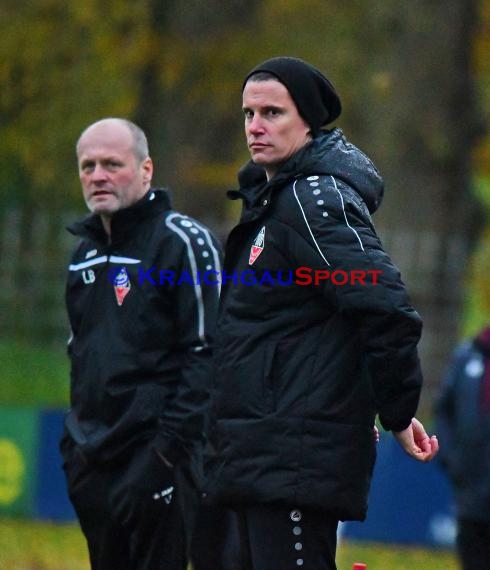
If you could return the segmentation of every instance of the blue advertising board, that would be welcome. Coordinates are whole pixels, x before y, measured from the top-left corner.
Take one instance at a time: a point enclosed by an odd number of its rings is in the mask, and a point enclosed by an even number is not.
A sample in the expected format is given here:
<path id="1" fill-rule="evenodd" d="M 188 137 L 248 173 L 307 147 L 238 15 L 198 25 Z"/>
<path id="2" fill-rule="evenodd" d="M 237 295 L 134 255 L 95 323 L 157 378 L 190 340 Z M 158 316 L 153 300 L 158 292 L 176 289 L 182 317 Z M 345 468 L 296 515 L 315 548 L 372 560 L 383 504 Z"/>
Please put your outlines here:
<path id="1" fill-rule="evenodd" d="M 411 458 L 404 452 L 391 434 L 383 433 L 378 449 L 378 454 L 369 501 L 368 517 L 363 523 L 355 522 L 344 522 L 341 527 L 341 536 L 349 539 L 443 547 L 452 547 L 455 541 L 456 527 L 454 507 L 450 486 L 446 476 L 436 462 L 420 463 Z"/>
<path id="2" fill-rule="evenodd" d="M 348 539 L 442 547 L 453 547 L 455 538 L 455 516 L 450 486 L 446 477 L 435 461 L 424 464 L 415 461 L 404 453 L 391 434 L 382 433 L 369 501 L 368 517 L 365 522 L 346 522 L 341 525 L 340 536 Z M 64 410 L 42 410 L 31 408 L 0 407 L 0 515 L 29 517 L 64 522 L 75 520 L 75 514 L 67 495 L 65 480 L 58 446 L 62 431 Z"/>
<path id="3" fill-rule="evenodd" d="M 62 430 L 64 413 L 62 410 L 42 410 L 31 407 L 0 406 L 0 515 L 47 519 L 58 521 L 70 521 L 76 518 L 68 498 L 58 445 Z"/>

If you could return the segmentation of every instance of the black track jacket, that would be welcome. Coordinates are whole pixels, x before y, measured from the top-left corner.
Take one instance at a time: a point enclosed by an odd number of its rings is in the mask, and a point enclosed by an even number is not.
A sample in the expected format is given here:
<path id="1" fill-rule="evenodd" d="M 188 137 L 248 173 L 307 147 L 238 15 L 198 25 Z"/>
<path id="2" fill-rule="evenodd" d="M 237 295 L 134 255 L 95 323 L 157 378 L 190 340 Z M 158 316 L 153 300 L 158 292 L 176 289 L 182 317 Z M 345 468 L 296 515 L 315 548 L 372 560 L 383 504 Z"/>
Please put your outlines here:
<path id="1" fill-rule="evenodd" d="M 223 287 L 217 329 L 216 354 L 217 368 L 214 439 L 216 453 L 209 475 L 209 498 L 225 504 L 278 502 L 326 509 L 339 519 L 364 519 L 375 454 L 374 423 L 377 412 L 384 428 L 400 431 L 408 426 L 416 411 L 422 380 L 416 346 L 421 333 L 421 320 L 410 303 L 399 273 L 381 246 L 369 216 L 380 203 L 384 185 L 372 162 L 354 146 L 347 142 L 338 128 L 316 138 L 290 158 L 270 182 L 245 181 L 240 190 L 230 197 L 240 197 L 244 203 L 240 224 L 230 233 L 225 252 L 226 282 Z M 241 175 L 244 180 L 258 167 L 249 166 Z"/>
<path id="2" fill-rule="evenodd" d="M 71 362 L 71 408 L 65 420 L 65 438 L 75 444 L 86 461 L 104 462 L 120 456 L 137 442 L 152 440 L 157 449 L 172 462 L 201 445 L 212 379 L 211 351 L 219 292 L 217 285 L 197 284 L 197 271 L 220 270 L 219 246 L 207 228 L 193 219 L 172 210 L 167 192 L 163 190 L 152 190 L 137 203 L 116 213 L 112 219 L 110 244 L 104 231 L 99 217 L 92 215 L 71 227 L 70 231 L 81 238 L 69 266 L 66 301 L 72 335 L 68 349 Z"/>

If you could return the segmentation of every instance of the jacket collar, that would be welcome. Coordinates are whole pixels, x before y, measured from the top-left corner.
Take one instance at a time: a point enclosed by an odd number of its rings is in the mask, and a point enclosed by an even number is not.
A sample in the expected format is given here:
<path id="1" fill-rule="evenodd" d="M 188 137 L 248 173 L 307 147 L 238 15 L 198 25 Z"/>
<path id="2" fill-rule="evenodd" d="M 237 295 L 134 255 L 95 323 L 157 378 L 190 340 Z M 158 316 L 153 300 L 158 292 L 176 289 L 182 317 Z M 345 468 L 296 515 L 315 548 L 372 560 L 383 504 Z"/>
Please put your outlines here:
<path id="1" fill-rule="evenodd" d="M 282 187 L 296 178 L 311 175 L 331 175 L 343 181 L 356 191 L 366 204 L 371 214 L 375 212 L 381 203 L 383 196 L 383 181 L 372 161 L 359 149 L 346 140 L 340 129 L 335 128 L 329 131 L 325 131 L 319 136 L 301 148 L 284 163 L 273 178 L 267 183 L 264 168 L 249 161 L 239 172 L 238 177 L 240 189 L 228 192 L 228 198 L 233 199 L 241 198 L 244 203 L 241 221 L 249 221 L 258 217 L 269 207 L 274 196 L 274 190 Z"/>
<path id="2" fill-rule="evenodd" d="M 169 194 L 166 189 L 151 189 L 139 201 L 128 207 L 118 211 L 112 216 L 111 225 L 111 243 L 116 244 L 124 241 L 127 237 L 136 232 L 140 223 L 149 218 L 171 209 L 171 202 Z M 108 244 L 108 237 L 103 227 L 100 216 L 91 214 L 67 227 L 68 231 L 74 235 L 95 240 L 97 243 Z"/>
<path id="3" fill-rule="evenodd" d="M 264 168 L 250 161 L 245 166 L 241 168 L 238 174 L 238 178 L 240 186 L 240 190 L 229 190 L 227 193 L 228 198 L 233 200 L 238 199 L 242 199 L 243 203 L 241 222 L 245 222 L 252 221 L 258 218 L 270 207 L 274 191 L 276 191 L 286 183 L 291 176 L 284 173 L 279 174 L 269 181 L 267 179 Z"/>

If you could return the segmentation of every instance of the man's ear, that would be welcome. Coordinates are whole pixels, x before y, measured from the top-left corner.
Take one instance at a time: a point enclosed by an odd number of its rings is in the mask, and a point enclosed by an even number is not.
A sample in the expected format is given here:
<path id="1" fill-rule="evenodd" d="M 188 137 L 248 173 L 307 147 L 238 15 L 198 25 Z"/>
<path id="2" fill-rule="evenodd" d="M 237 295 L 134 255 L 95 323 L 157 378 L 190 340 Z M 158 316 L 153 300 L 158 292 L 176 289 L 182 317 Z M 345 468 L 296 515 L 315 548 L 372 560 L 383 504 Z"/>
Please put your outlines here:
<path id="1" fill-rule="evenodd" d="M 153 173 L 153 163 L 151 158 L 147 157 L 143 162 L 142 164 L 143 172 L 143 182 L 146 183 L 150 183 L 152 179 Z"/>

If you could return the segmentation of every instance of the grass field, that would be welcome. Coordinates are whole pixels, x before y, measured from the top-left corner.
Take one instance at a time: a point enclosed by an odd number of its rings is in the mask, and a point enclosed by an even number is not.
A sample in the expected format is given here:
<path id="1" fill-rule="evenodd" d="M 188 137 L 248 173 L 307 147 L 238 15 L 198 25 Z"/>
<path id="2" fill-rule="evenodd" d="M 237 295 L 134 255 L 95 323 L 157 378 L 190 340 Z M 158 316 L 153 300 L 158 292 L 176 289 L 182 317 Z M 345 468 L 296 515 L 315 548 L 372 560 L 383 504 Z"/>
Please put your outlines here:
<path id="1" fill-rule="evenodd" d="M 89 567 L 84 540 L 78 527 L 72 524 L 65 525 L 31 522 L 10 519 L 0 519 L 0 570 L 88 570 Z M 339 570 L 351 570 L 353 562 L 365 562 L 370 570 L 458 570 L 454 554 L 448 551 L 431 549 L 430 550 L 392 545 L 365 543 L 357 543 L 342 541 L 339 547 L 337 563 Z"/>
<path id="2" fill-rule="evenodd" d="M 12 519 L 0 519 L 0 569 L 5 570 L 88 570 L 89 566 L 83 537 L 78 527 L 72 524 L 65 525 L 31 522 Z"/>

